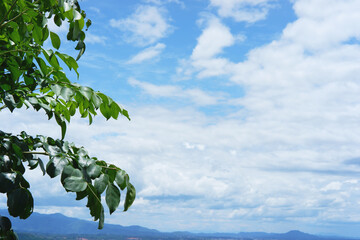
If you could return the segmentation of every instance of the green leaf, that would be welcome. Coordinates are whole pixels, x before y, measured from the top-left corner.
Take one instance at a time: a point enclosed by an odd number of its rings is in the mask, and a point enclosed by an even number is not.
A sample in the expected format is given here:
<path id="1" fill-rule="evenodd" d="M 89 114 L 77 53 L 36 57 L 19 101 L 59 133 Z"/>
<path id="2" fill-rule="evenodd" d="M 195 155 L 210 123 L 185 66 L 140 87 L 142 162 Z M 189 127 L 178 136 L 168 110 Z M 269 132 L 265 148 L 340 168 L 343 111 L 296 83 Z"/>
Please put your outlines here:
<path id="1" fill-rule="evenodd" d="M 100 194 L 104 192 L 109 182 L 109 177 L 107 175 L 103 174 L 101 174 L 100 177 L 96 178 L 94 182 L 94 186 L 98 193 Z"/>
<path id="2" fill-rule="evenodd" d="M 127 190 L 124 206 L 124 211 L 127 211 L 128 209 L 133 203 L 135 199 L 136 195 L 136 191 L 134 186 L 130 183 L 129 182 L 127 186 Z"/>
<path id="3" fill-rule="evenodd" d="M 52 44 L 54 48 L 59 49 L 60 47 L 61 42 L 59 37 L 56 33 L 52 32 L 50 32 L 50 36 Z"/>
<path id="4" fill-rule="evenodd" d="M 115 179 L 116 183 L 117 183 L 121 190 L 124 190 L 126 187 L 129 181 L 129 177 L 124 170 L 120 170 L 118 171 L 117 171 Z"/>
<path id="5" fill-rule="evenodd" d="M 72 89 L 67 87 L 63 87 L 61 90 L 60 95 L 61 96 L 63 97 L 65 101 L 69 101 L 72 96 L 74 95 L 75 91 Z"/>
<path id="6" fill-rule="evenodd" d="M 115 119 L 117 119 L 119 114 L 121 110 L 117 103 L 113 102 L 112 102 L 110 106 L 111 114 L 111 116 Z"/>
<path id="7" fill-rule="evenodd" d="M 92 94 L 91 100 L 97 110 L 100 106 L 102 101 L 102 100 L 98 95 L 94 94 Z"/>
<path id="8" fill-rule="evenodd" d="M 66 165 L 63 169 L 61 175 L 61 182 L 64 186 L 64 183 L 65 179 L 71 176 L 73 171 L 76 169 L 71 165 L 69 164 L 70 165 Z"/>
<path id="9" fill-rule="evenodd" d="M 65 189 L 66 189 L 73 192 L 80 192 L 85 190 L 87 186 L 87 184 L 83 177 L 83 176 L 80 170 L 76 169 L 74 169 L 70 177 L 69 177 L 64 180 L 64 185 Z"/>
<path id="10" fill-rule="evenodd" d="M 104 216 L 104 211 L 103 207 L 101 203 L 101 197 L 100 195 L 92 185 L 88 185 L 88 201 L 86 206 L 90 209 L 90 215 L 93 216 L 95 221 L 99 219 L 99 228 L 100 230 L 103 226 Z"/>
<path id="11" fill-rule="evenodd" d="M 61 94 L 62 86 L 61 86 L 57 84 L 54 84 L 50 86 L 52 91 L 58 96 L 62 95 Z"/>
<path id="12" fill-rule="evenodd" d="M 62 171 L 64 167 L 68 164 L 68 160 L 66 158 L 60 157 L 55 157 L 51 159 L 50 159 L 46 167 L 46 171 L 51 178 L 53 178 L 59 175 Z"/>
<path id="13" fill-rule="evenodd" d="M 8 210 L 11 216 L 16 217 L 20 217 L 21 219 L 25 219 L 29 217 L 33 211 L 33 198 L 29 190 L 28 190 L 24 188 L 18 188 L 8 193 L 7 194 L 7 202 Z"/>
<path id="14" fill-rule="evenodd" d="M 111 116 L 111 110 L 109 106 L 103 102 L 100 106 L 100 111 L 104 117 L 108 120 Z"/>
<path id="15" fill-rule="evenodd" d="M 76 112 L 76 106 L 74 102 L 71 102 L 69 108 L 69 112 L 71 116 L 74 116 Z"/>
<path id="16" fill-rule="evenodd" d="M 93 90 L 89 87 L 82 87 L 84 86 L 80 87 L 80 92 L 89 102 L 92 96 L 93 92 Z"/>
<path id="17" fill-rule="evenodd" d="M 9 109 L 11 112 L 15 109 L 17 104 L 16 103 L 14 98 L 13 95 L 9 94 L 11 93 L 5 92 L 5 96 L 3 100 L 5 104 Z"/>
<path id="18" fill-rule="evenodd" d="M 62 25 L 62 21 L 60 16 L 59 15 L 55 15 L 54 20 L 55 24 L 59 27 Z"/>
<path id="19" fill-rule="evenodd" d="M 102 168 L 96 164 L 94 163 L 90 164 L 86 169 L 86 171 L 90 178 L 94 179 L 98 177 L 100 175 Z"/>
<path id="20" fill-rule="evenodd" d="M 38 161 L 40 168 L 43 173 L 44 176 L 46 172 L 43 161 L 39 158 L 38 157 Z"/>
<path id="21" fill-rule="evenodd" d="M 15 188 L 17 184 L 16 185 L 17 174 L 15 173 L 10 173 L 0 172 L 0 193 L 6 193 L 11 191 Z"/>
<path id="22" fill-rule="evenodd" d="M 76 59 L 76 61 L 78 61 L 85 51 L 86 47 L 85 43 L 81 41 L 80 40 L 76 48 L 74 49 L 80 50 L 78 55 Z"/>
<path id="23" fill-rule="evenodd" d="M 42 76 L 44 77 L 48 74 L 49 70 L 48 72 L 48 67 L 45 62 L 42 58 L 37 57 L 36 60 L 40 68 Z"/>
<path id="24" fill-rule="evenodd" d="M 106 203 L 109 208 L 110 214 L 111 214 L 115 211 L 118 206 L 120 202 L 120 191 L 113 183 L 109 183 L 106 192 L 106 198 L 105 196 Z"/>
<path id="25" fill-rule="evenodd" d="M 33 37 L 36 43 L 40 45 L 42 45 L 43 34 L 42 29 L 42 28 L 37 25 L 34 25 L 33 32 Z"/>
<path id="26" fill-rule="evenodd" d="M 111 183 L 115 181 L 116 175 L 117 173 L 120 169 L 115 166 L 116 165 L 111 164 L 107 169 L 107 173 L 109 177 L 109 180 Z"/>
<path id="27" fill-rule="evenodd" d="M 50 65 L 56 69 L 56 70 L 60 70 L 61 69 L 58 61 L 55 54 L 52 54 L 50 57 L 49 61 Z"/>
<path id="28" fill-rule="evenodd" d="M 12 142 L 12 147 L 14 151 L 17 156 L 17 157 L 22 158 L 24 157 L 22 151 L 22 150 L 17 144 L 13 143 Z"/>
<path id="29" fill-rule="evenodd" d="M 88 192 L 86 190 L 86 188 L 84 191 L 80 192 L 76 192 L 76 197 L 77 195 L 76 200 L 80 200 L 86 198 L 84 197 L 88 196 Z"/>
<path id="30" fill-rule="evenodd" d="M 90 27 L 92 23 L 90 19 L 89 18 L 86 22 L 86 30 Z"/>

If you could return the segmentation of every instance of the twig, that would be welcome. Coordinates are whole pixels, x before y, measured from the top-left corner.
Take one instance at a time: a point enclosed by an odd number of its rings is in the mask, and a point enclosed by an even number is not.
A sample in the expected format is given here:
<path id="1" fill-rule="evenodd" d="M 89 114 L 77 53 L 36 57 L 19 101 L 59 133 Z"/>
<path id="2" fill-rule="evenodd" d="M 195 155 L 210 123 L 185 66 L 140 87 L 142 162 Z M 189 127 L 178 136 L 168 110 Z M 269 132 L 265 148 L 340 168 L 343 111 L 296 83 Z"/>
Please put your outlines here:
<path id="1" fill-rule="evenodd" d="M 26 151 L 22 153 L 25 154 L 33 154 L 44 155 L 48 155 L 49 157 L 50 154 L 46 152 L 36 152 Z"/>
<path id="2" fill-rule="evenodd" d="M 14 1 L 8 12 L 6 13 L 0 23 L 0 27 L 2 27 L 4 22 L 6 21 L 6 19 L 14 7 L 15 7 L 16 3 L 18 0 L 14 0 Z"/>

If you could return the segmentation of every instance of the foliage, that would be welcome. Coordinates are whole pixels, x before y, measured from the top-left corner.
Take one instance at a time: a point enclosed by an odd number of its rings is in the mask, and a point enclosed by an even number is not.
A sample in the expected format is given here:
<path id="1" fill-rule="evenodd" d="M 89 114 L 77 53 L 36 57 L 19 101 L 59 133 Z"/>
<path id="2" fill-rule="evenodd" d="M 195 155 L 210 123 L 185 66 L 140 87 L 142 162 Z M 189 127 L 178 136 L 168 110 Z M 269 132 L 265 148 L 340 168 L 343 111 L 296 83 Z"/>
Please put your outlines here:
<path id="1" fill-rule="evenodd" d="M 12 229 L 12 225 L 10 219 L 6 217 L 0 216 L 0 239 L 13 240 L 19 239 L 18 238 L 17 236 Z"/>
<path id="2" fill-rule="evenodd" d="M 128 112 L 106 95 L 92 89 L 69 80 L 62 67 L 63 66 L 75 71 L 79 78 L 77 60 L 82 56 L 85 50 L 85 32 L 91 23 L 77 1 L 65 0 L 1 0 L 0 6 L 0 111 L 8 109 L 12 112 L 17 108 L 33 108 L 37 111 L 44 110 L 49 120 L 54 118 L 61 129 L 61 139 L 55 139 L 45 136 L 29 136 L 25 131 L 17 135 L 0 131 L 0 192 L 7 194 L 7 204 L 9 212 L 12 216 L 24 219 L 30 216 L 33 211 L 33 198 L 29 189 L 30 185 L 24 177 L 26 163 L 30 170 L 40 167 L 43 172 L 51 177 L 61 176 L 61 181 L 66 191 L 76 192 L 77 200 L 87 198 L 87 206 L 95 221 L 99 219 L 99 230 L 104 226 L 104 208 L 101 202 L 101 194 L 105 194 L 105 199 L 111 215 L 120 204 L 120 190 L 126 190 L 126 196 L 124 202 L 124 212 L 131 206 L 135 198 L 135 189 L 129 181 L 129 177 L 125 171 L 113 165 L 89 156 L 86 150 L 64 140 L 66 132 L 66 126 L 77 112 L 91 124 L 94 116 L 100 112 L 106 119 L 112 118 L 117 119 L 119 115 L 123 115 L 130 120 Z M 74 42 L 78 51 L 77 59 L 58 51 L 61 45 L 60 37 L 54 32 L 50 31 L 48 25 L 48 21 L 53 21 L 58 26 L 68 24 L 67 40 Z M 44 49 L 44 44 L 46 40 L 51 41 L 53 49 Z M 38 155 L 47 155 L 49 160 L 46 165 Z"/>

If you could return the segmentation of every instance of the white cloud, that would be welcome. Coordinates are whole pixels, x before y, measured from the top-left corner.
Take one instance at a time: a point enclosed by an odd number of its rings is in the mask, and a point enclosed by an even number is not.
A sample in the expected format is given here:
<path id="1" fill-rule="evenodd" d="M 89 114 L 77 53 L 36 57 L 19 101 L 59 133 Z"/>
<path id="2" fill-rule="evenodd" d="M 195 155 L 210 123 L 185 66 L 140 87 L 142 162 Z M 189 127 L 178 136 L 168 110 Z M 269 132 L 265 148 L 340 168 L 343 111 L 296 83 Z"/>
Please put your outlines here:
<path id="1" fill-rule="evenodd" d="M 99 43 L 103 45 L 105 45 L 107 40 L 107 37 L 103 36 L 100 36 L 89 33 L 87 33 L 86 36 L 86 43 L 95 44 Z"/>
<path id="2" fill-rule="evenodd" d="M 223 48 L 231 46 L 234 44 L 235 40 L 228 27 L 224 26 L 218 19 L 213 17 L 208 21 L 208 25 L 203 31 L 199 38 L 197 40 L 197 44 L 192 53 L 191 58 L 195 60 L 202 59 L 208 59 L 213 57 L 222 52 Z"/>
<path id="3" fill-rule="evenodd" d="M 149 47 L 143 50 L 131 58 L 127 63 L 130 64 L 137 64 L 142 62 L 148 60 L 152 59 L 156 57 L 165 49 L 166 45 L 161 43 L 159 43 L 154 46 Z"/>
<path id="4" fill-rule="evenodd" d="M 227 1 L 219 0 L 210 0 L 210 6 L 217 7 L 219 16 L 224 17 L 230 17 L 239 22 L 243 21 L 252 23 L 266 18 L 268 12 L 271 7 L 270 2 L 273 2 L 273 0 L 225 0 Z"/>
<path id="5" fill-rule="evenodd" d="M 139 81 L 131 77 L 128 81 L 130 85 L 139 87 L 148 94 L 157 97 L 162 97 L 177 98 L 188 99 L 198 106 L 215 105 L 222 98 L 218 96 L 211 96 L 199 89 L 183 89 L 179 86 L 167 85 L 155 85 L 150 83 L 144 82 Z"/>
<path id="6" fill-rule="evenodd" d="M 220 20 L 211 16 L 201 20 L 206 22 L 206 26 L 197 40 L 197 44 L 193 50 L 192 54 L 189 60 L 182 60 L 177 70 L 177 74 L 186 78 L 190 76 L 195 72 L 198 72 L 197 77 L 200 78 L 223 75 L 229 73 L 231 69 L 232 63 L 228 59 L 217 56 L 223 52 L 224 48 L 234 45 L 236 41 L 241 39 L 240 35 L 235 37 L 231 34 L 230 29 L 221 23 Z"/>
<path id="7" fill-rule="evenodd" d="M 68 31 L 69 27 L 69 25 L 67 21 L 63 21 L 61 25 L 60 26 L 60 27 L 55 24 L 54 19 L 53 17 L 47 20 L 47 24 L 49 31 L 56 32 L 54 33 L 60 34 L 64 34 Z"/>
<path id="8" fill-rule="evenodd" d="M 110 25 L 113 27 L 125 32 L 126 42 L 138 45 L 143 46 L 152 44 L 163 38 L 167 36 L 170 31 L 171 26 L 167 22 L 165 15 L 165 10 L 160 7 L 151 6 L 147 5 L 140 5 L 133 14 L 129 17 L 125 19 L 121 19 L 117 20 L 113 19 L 110 20 Z"/>
<path id="9" fill-rule="evenodd" d="M 298 44 L 308 50 L 316 50 L 329 48 L 337 45 L 352 38 L 360 38 L 360 24 L 352 24 L 359 20 L 358 13 L 360 10 L 360 4 L 357 0 L 345 1 L 337 1 L 333 0 L 329 1 L 321 0 L 314 2 L 307 0 L 302 1 L 297 1 L 294 6 L 295 13 L 298 15 L 299 19 L 293 23 L 289 24 L 283 32 L 283 40 Z"/>
<path id="10" fill-rule="evenodd" d="M 183 8 L 185 7 L 185 3 L 183 1 L 177 0 L 144 0 L 144 2 L 149 3 L 155 4 L 158 5 L 162 5 L 170 3 L 174 3 L 179 5 Z"/>
<path id="11" fill-rule="evenodd" d="M 360 129 L 357 123 L 360 118 L 359 80 L 360 45 L 354 39 L 359 39 L 360 15 L 356 14 L 360 9 L 360 3 L 356 1 L 322 1 L 298 0 L 293 3 L 298 19 L 287 25 L 282 34 L 277 40 L 248 52 L 246 60 L 237 63 L 219 56 L 232 41 L 210 48 L 203 58 L 208 61 L 194 61 L 194 51 L 199 48 L 200 40 L 208 28 L 204 30 L 189 60 L 182 63 L 179 70 L 192 74 L 197 73 L 199 77 L 223 76 L 228 73 L 232 82 L 244 88 L 245 96 L 232 101 L 235 105 L 244 107 L 232 115 L 233 121 L 218 122 L 210 131 L 222 130 L 215 142 L 224 147 L 219 158 L 230 161 L 221 164 L 237 169 L 232 171 L 225 167 L 230 178 L 231 173 L 244 174 L 244 179 L 237 179 L 232 182 L 246 182 L 249 187 L 238 188 L 254 206 L 246 209 L 244 199 L 237 197 L 233 200 L 234 206 L 228 216 L 245 219 L 253 217 L 259 219 L 267 218 L 275 221 L 300 219 L 314 223 L 320 223 L 332 221 L 359 221 L 360 216 L 357 212 L 360 188 L 353 184 L 353 178 L 360 170 L 357 165 L 348 166 L 342 161 L 358 157 L 360 153 L 358 146 L 360 139 L 356 134 Z M 212 149 L 211 144 L 204 142 L 207 152 Z M 259 168 L 266 172 L 258 172 Z"/>

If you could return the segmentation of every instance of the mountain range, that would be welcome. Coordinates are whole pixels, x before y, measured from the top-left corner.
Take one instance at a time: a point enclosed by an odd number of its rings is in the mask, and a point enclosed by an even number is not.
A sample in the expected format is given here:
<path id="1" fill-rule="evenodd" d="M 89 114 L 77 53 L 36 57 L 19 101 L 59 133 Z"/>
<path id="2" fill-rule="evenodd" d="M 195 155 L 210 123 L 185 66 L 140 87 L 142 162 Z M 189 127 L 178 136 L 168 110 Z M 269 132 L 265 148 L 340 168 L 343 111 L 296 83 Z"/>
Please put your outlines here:
<path id="1" fill-rule="evenodd" d="M 17 218 L 10 218 L 12 222 L 13 228 L 16 232 L 22 233 L 26 233 L 58 235 L 97 235 L 120 236 L 128 238 L 177 239 L 241 239 L 288 240 L 343 240 L 348 238 L 340 237 L 328 237 L 312 235 L 295 230 L 284 233 L 247 232 L 229 233 L 202 233 L 180 232 L 160 232 L 160 231 L 139 226 L 124 226 L 112 224 L 106 224 L 102 230 L 97 230 L 97 224 L 98 223 L 65 216 L 59 213 L 51 214 L 42 214 L 34 212 L 27 220 L 21 220 Z M 7 210 L 0 209 L 0 215 L 9 217 Z"/>

